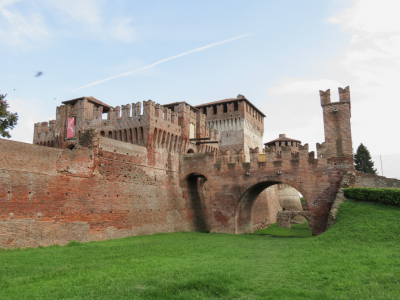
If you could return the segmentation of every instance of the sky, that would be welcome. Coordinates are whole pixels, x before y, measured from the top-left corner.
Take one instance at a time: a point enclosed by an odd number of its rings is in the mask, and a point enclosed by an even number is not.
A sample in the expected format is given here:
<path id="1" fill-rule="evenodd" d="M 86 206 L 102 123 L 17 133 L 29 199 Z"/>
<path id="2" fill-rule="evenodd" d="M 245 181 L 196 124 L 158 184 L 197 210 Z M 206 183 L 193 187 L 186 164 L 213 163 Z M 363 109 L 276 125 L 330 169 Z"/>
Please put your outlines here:
<path id="1" fill-rule="evenodd" d="M 264 143 L 274 139 L 281 133 L 309 144 L 311 150 L 315 150 L 315 144 L 324 142 L 323 121 L 318 90 L 331 89 L 332 102 L 338 100 L 338 87 L 350 86 L 352 115 L 351 120 L 354 152 L 361 142 L 368 148 L 380 173 L 380 155 L 383 159 L 383 176 L 400 178 L 400 153 L 399 124 L 400 100 L 397 92 L 400 76 L 400 0 L 303 0 L 270 1 L 266 0 L 173 1 L 37 0 L 0 0 L 0 93 L 6 94 L 11 111 L 19 113 L 18 126 L 11 132 L 12 140 L 32 143 L 33 123 L 55 119 L 55 109 L 63 101 L 83 96 L 92 96 L 112 106 L 124 105 L 150 99 L 161 104 L 182 101 L 195 105 L 233 97 L 243 94 L 266 115 Z"/>

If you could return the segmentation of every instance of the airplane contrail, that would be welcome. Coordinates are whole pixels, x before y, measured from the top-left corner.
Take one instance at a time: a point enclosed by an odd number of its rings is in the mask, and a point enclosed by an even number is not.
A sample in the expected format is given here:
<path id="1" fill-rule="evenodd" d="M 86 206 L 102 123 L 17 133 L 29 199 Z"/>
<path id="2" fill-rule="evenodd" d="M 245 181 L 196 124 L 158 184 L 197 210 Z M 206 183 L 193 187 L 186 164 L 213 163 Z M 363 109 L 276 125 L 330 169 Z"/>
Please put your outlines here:
<path id="1" fill-rule="evenodd" d="M 236 40 L 249 36 L 254 34 L 255 33 L 251 33 L 249 34 L 241 35 L 236 37 L 219 42 L 215 43 L 192 50 L 161 60 L 150 65 L 133 70 L 125 73 L 114 76 L 94 82 L 78 88 L 73 91 L 77 91 L 85 88 L 91 86 L 117 78 L 127 76 L 132 74 L 136 71 L 150 68 L 167 61 L 183 56 L 196 52 L 210 48 L 216 46 Z"/>

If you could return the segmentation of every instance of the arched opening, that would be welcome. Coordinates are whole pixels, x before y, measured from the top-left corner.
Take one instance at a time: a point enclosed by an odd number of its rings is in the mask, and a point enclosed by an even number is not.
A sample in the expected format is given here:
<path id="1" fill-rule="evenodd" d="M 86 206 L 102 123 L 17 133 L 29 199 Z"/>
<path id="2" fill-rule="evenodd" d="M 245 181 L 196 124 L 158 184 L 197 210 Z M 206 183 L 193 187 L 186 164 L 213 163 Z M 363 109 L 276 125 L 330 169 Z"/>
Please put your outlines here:
<path id="1" fill-rule="evenodd" d="M 278 221 L 277 213 L 284 211 L 292 212 L 295 211 L 302 211 L 308 207 L 301 204 L 300 196 L 298 190 L 292 186 L 276 181 L 266 181 L 260 182 L 247 189 L 240 198 L 238 208 L 236 213 L 235 228 L 235 233 L 251 233 L 255 230 L 265 228 Z M 307 222 L 306 218 L 300 215 L 290 219 L 295 224 Z"/>
<path id="2" fill-rule="evenodd" d="M 100 134 L 102 137 L 105 137 L 105 132 L 103 131 L 101 131 Z"/>
<path id="3" fill-rule="evenodd" d="M 75 146 L 74 144 L 71 144 L 67 146 L 67 149 L 72 150 L 76 147 Z"/>
<path id="4" fill-rule="evenodd" d="M 153 140 L 153 147 L 157 146 L 156 145 L 157 137 L 157 128 L 154 129 Z"/>
<path id="5" fill-rule="evenodd" d="M 204 175 L 196 173 L 192 173 L 186 178 L 188 199 L 192 210 L 192 223 L 195 231 L 205 232 L 209 232 L 210 228 L 209 215 L 209 203 L 207 195 L 207 191 L 205 191 L 204 186 L 207 180 L 207 179 Z"/>
<path id="6" fill-rule="evenodd" d="M 189 153 L 194 153 L 194 150 L 192 149 L 190 149 L 186 152 Z"/>

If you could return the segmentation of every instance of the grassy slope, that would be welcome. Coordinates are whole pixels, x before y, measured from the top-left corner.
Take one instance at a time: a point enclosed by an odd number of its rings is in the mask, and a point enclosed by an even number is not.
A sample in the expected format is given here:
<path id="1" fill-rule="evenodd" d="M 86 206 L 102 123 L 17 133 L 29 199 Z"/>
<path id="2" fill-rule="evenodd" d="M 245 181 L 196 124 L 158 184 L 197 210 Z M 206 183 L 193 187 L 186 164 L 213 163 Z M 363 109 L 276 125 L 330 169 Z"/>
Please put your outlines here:
<path id="1" fill-rule="evenodd" d="M 79 299 L 125 299 L 129 298 L 154 299 L 202 299 L 206 298 L 253 299 L 400 299 L 400 209 L 379 204 L 347 202 L 341 205 L 337 223 L 323 235 L 313 238 L 275 238 L 259 235 L 240 235 L 189 233 L 178 233 L 143 236 L 100 242 L 93 242 L 73 247 L 53 247 L 33 249 L 0 251 L 0 299 L 58 299 L 62 298 Z"/>

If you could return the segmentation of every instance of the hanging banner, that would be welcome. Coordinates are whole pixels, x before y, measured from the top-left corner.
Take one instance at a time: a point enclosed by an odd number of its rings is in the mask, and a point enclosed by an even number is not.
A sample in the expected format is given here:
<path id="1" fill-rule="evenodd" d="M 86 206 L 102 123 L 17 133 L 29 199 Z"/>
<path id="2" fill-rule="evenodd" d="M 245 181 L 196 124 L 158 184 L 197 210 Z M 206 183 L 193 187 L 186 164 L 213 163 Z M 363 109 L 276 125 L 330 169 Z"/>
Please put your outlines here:
<path id="1" fill-rule="evenodd" d="M 74 129 L 75 117 L 70 117 L 72 118 L 68 118 L 67 133 L 67 138 L 73 138 L 75 136 L 74 131 Z"/>

